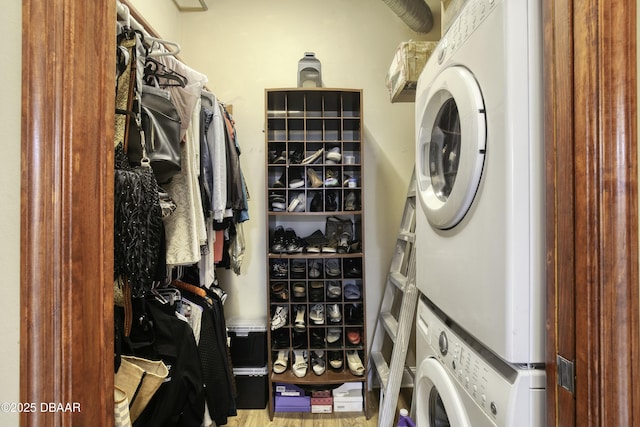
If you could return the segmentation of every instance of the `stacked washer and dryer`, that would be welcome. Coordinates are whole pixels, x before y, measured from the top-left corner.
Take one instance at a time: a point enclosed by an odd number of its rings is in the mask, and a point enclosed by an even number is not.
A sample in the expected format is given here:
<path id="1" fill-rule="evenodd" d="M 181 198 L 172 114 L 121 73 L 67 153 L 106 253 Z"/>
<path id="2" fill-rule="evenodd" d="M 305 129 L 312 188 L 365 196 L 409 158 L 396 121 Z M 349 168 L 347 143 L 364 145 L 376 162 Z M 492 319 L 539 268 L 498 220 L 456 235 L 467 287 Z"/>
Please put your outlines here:
<path id="1" fill-rule="evenodd" d="M 544 169 L 541 50 L 542 46 L 541 4 L 534 0 L 468 0 L 430 58 L 419 79 L 416 96 L 416 170 L 419 204 L 417 222 L 417 280 L 421 294 L 417 317 L 417 349 L 418 365 L 415 393 L 416 423 L 421 427 L 543 426 L 545 422 L 545 378 Z"/>

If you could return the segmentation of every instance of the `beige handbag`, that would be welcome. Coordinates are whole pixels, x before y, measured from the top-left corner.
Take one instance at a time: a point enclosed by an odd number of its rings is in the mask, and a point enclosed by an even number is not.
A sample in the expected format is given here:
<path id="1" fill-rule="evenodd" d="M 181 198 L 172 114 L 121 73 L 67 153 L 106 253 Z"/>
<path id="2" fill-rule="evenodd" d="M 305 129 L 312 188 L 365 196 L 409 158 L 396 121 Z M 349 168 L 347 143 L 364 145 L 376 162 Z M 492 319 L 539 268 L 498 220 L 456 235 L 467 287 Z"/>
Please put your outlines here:
<path id="1" fill-rule="evenodd" d="M 131 423 L 135 422 L 155 393 L 161 385 L 168 374 L 168 370 L 165 364 L 161 361 L 154 361 L 136 357 L 123 355 L 121 359 L 121 364 L 115 376 L 115 385 L 126 393 L 129 403 L 129 408 Z"/>
<path id="2" fill-rule="evenodd" d="M 116 386 L 114 389 L 114 427 L 132 427 L 129 410 L 129 401 L 125 392 L 121 389 Z"/>

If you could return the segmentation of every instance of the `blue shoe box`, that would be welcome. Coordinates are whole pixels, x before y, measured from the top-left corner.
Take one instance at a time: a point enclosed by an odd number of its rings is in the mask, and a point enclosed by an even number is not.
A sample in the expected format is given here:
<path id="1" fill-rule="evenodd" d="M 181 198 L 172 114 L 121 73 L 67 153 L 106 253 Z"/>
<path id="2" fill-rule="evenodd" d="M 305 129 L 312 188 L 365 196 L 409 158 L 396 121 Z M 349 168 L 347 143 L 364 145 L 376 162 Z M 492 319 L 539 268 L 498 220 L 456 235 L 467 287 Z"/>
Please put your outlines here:
<path id="1" fill-rule="evenodd" d="M 311 397 L 303 395 L 301 396 L 289 396 L 275 395 L 275 412 L 311 412 Z"/>

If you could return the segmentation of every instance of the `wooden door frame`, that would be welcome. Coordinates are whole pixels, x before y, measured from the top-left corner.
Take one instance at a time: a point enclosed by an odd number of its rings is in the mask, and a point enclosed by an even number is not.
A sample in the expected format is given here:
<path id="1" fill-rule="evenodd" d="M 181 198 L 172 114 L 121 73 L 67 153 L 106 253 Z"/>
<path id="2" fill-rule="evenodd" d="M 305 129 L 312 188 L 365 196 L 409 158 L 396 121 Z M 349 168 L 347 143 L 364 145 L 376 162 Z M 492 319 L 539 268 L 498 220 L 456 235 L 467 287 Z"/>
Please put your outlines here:
<path id="1" fill-rule="evenodd" d="M 545 127 L 547 174 L 547 426 L 631 426 L 640 424 L 639 362 L 638 243 L 637 185 L 638 181 L 636 111 L 637 70 L 636 59 L 636 0 L 622 0 L 613 4 L 599 0 L 543 1 L 544 33 Z M 556 355 L 575 362 L 575 395 L 558 385 Z"/>
<path id="2" fill-rule="evenodd" d="M 66 426 L 113 425 L 113 164 L 115 49 L 115 0 L 23 0 L 22 69 L 21 241 L 20 264 L 21 271 L 20 402 L 35 403 L 35 412 L 23 412 L 20 417 L 21 426 Z M 42 410 L 42 403 L 69 404 L 69 412 Z"/>
<path id="3" fill-rule="evenodd" d="M 548 425 L 640 425 L 639 344 L 636 103 L 636 0 L 622 0 L 614 6 L 599 0 L 544 1 L 545 136 L 547 147 L 548 382 L 547 387 Z M 113 159 L 111 145 L 113 137 L 113 70 L 95 64 L 114 64 L 115 12 L 113 0 L 23 0 L 23 59 L 21 249 L 21 328 L 20 399 L 24 402 L 80 403 L 81 412 L 38 412 L 21 414 L 20 425 L 113 425 L 113 357 L 113 305 L 111 288 L 113 259 Z M 556 386 L 556 353 L 576 361 L 576 393 L 574 397 Z"/>

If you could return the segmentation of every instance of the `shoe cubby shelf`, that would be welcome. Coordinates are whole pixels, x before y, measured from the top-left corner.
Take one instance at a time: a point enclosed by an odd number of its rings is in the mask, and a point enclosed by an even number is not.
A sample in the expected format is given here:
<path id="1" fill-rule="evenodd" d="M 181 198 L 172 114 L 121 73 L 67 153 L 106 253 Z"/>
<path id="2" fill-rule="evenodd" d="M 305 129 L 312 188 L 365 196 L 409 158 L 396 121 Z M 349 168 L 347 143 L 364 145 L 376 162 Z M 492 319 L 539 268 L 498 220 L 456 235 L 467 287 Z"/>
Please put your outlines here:
<path id="1" fill-rule="evenodd" d="M 291 89 L 267 89 L 265 93 L 266 111 L 266 156 L 267 238 L 268 312 L 271 320 L 268 332 L 268 345 L 270 416 L 274 413 L 274 383 L 290 383 L 315 388 L 348 382 L 362 382 L 367 391 L 366 301 L 363 210 L 362 202 L 364 190 L 362 124 L 362 90 L 311 88 Z M 365 392 L 363 409 L 367 406 Z"/>

